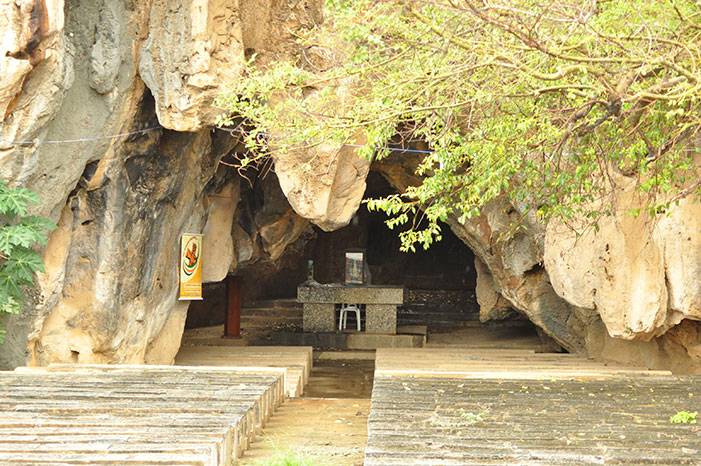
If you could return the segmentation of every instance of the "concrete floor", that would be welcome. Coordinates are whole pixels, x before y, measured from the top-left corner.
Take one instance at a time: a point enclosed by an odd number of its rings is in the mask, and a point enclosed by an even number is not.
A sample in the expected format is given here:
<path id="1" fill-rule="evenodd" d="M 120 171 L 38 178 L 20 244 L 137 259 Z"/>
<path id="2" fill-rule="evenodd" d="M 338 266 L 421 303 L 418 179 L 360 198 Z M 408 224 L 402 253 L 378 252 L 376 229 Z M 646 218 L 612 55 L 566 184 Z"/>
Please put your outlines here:
<path id="1" fill-rule="evenodd" d="M 370 408 L 370 399 L 343 399 L 297 398 L 288 401 L 279 408 L 266 426 L 261 436 L 256 439 L 245 453 L 240 464 L 247 466 L 261 466 L 291 464 L 310 466 L 359 466 L 363 464 L 365 447 L 367 442 L 367 419 Z M 298 461 L 284 464 L 283 459 Z"/>
<path id="2" fill-rule="evenodd" d="M 512 321 L 503 323 L 498 322 L 483 324 L 476 322 L 472 325 L 467 325 L 445 330 L 434 330 L 429 332 L 426 347 L 439 348 L 443 347 L 482 348 L 521 349 L 540 351 L 544 349 L 541 341 L 533 325 L 526 321 Z"/>
<path id="3" fill-rule="evenodd" d="M 288 399 L 275 413 L 260 436 L 254 441 L 242 460 L 243 466 L 263 466 L 285 464 L 282 460 L 296 460 L 298 464 L 306 466 L 351 466 L 362 465 L 367 438 L 367 418 L 369 414 L 374 366 L 374 360 L 333 360 L 316 360 L 303 398 Z"/>
<path id="4" fill-rule="evenodd" d="M 305 397 L 320 398 L 342 398 L 371 399 L 372 387 L 374 367 L 374 360 L 315 360 L 308 384 L 306 388 Z"/>

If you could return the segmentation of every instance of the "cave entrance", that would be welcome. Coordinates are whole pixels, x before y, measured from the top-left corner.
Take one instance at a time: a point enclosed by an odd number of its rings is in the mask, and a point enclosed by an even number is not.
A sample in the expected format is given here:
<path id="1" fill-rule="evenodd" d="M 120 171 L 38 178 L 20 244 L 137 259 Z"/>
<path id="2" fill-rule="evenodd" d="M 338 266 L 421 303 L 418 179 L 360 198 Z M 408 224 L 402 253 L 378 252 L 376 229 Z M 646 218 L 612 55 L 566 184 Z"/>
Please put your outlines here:
<path id="1" fill-rule="evenodd" d="M 240 265 L 238 272 L 242 293 L 241 329 L 247 344 L 306 345 L 322 348 L 370 349 L 383 346 L 460 345 L 471 344 L 482 347 L 519 347 L 534 348 L 538 339 L 534 326 L 515 312 L 504 310 L 495 322 L 481 323 L 476 291 L 478 278 L 474 252 L 445 225 L 441 239 L 427 250 L 419 249 L 414 253 L 401 253 L 399 234 L 386 226 L 384 213 L 369 212 L 363 203 L 348 226 L 329 233 L 311 225 L 294 241 L 284 247 L 284 252 L 273 260 L 257 260 Z M 397 328 L 401 342 L 372 340 L 363 342 L 355 335 L 351 345 L 349 335 L 356 334 L 355 314 L 349 313 L 346 331 L 311 335 L 302 331 L 302 306 L 297 301 L 297 287 L 308 279 L 308 261 L 314 261 L 314 279 L 320 283 L 343 283 L 345 275 L 345 252 L 359 249 L 364 250 L 373 285 L 400 286 L 405 288 L 404 304 L 397 309 Z M 262 223 L 266 217 L 285 218 L 290 208 L 273 173 L 242 195 L 239 205 L 238 222 L 246 231 L 254 231 L 253 223 Z M 225 282 L 204 284 L 205 301 L 191 304 L 186 327 L 191 328 L 221 325 L 226 321 L 227 289 Z M 371 171 L 368 177 L 365 198 L 385 196 L 396 193 L 395 188 L 379 172 Z M 361 310 L 361 330 L 365 329 L 366 314 Z"/>
<path id="2" fill-rule="evenodd" d="M 430 330 L 446 329 L 468 322 L 476 322 L 479 317 L 479 309 L 475 298 L 476 276 L 473 253 L 446 225 L 443 231 L 443 239 L 426 250 L 418 247 L 416 253 L 404 253 L 400 251 L 400 241 L 397 230 L 390 230 L 385 223 L 386 218 L 383 213 L 369 212 L 363 203 L 349 225 L 337 231 L 327 232 L 318 229 L 312 255 L 315 267 L 315 279 L 321 283 L 343 283 L 345 270 L 345 251 L 355 249 L 364 250 L 373 285 L 405 286 L 405 304 L 398 308 L 397 323 L 400 330 L 417 331 L 416 326 L 425 326 Z M 387 196 L 397 192 L 380 173 L 372 171 L 367 178 L 366 199 Z"/>

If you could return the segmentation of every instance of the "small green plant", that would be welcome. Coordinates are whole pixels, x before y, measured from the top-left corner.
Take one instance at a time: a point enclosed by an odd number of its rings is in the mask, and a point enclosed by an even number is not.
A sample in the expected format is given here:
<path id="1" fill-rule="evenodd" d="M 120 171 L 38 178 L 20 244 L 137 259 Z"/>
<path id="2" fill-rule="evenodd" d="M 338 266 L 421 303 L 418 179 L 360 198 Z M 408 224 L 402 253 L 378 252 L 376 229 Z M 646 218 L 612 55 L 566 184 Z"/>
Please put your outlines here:
<path id="1" fill-rule="evenodd" d="M 39 201 L 38 196 L 33 192 L 24 188 L 11 188 L 4 181 L 0 180 L 0 318 L 5 314 L 18 314 L 25 302 L 26 290 L 33 285 L 36 272 L 43 271 L 43 264 L 40 256 L 35 247 L 46 244 L 48 231 L 55 227 L 53 223 L 46 218 L 28 215 L 28 205 Z M 0 326 L 0 344 L 4 339 L 4 329 Z"/>
<path id="2" fill-rule="evenodd" d="M 281 452 L 270 458 L 256 463 L 256 466 L 320 466 L 319 464 L 302 455 L 289 451 Z"/>
<path id="3" fill-rule="evenodd" d="M 479 423 L 484 421 L 484 417 L 487 413 L 483 411 L 479 413 L 468 412 L 461 409 L 460 412 L 460 417 L 464 420 L 467 425 L 471 425 Z"/>
<path id="4" fill-rule="evenodd" d="M 680 411 L 674 415 L 670 417 L 670 423 L 677 424 L 696 424 L 698 412 Z"/>

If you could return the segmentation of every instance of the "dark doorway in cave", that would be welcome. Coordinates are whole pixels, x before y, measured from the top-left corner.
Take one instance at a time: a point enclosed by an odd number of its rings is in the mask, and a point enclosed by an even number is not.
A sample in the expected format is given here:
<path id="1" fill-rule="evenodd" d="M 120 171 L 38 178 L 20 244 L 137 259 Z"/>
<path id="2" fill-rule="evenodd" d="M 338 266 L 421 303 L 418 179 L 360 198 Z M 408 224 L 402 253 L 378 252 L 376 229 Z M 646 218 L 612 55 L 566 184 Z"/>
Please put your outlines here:
<path id="1" fill-rule="evenodd" d="M 451 326 L 461 321 L 473 321 L 478 319 L 478 308 L 475 297 L 476 277 L 473 253 L 446 225 L 442 233 L 442 240 L 434 244 L 426 251 L 418 247 L 416 252 L 400 252 L 400 242 L 397 230 L 390 230 L 385 223 L 385 213 L 369 212 L 363 203 L 349 226 L 335 232 L 325 232 L 316 228 L 316 238 L 310 252 L 315 265 L 315 279 L 322 283 L 342 283 L 344 278 L 344 252 L 349 249 L 365 249 L 373 284 L 404 286 L 407 291 L 405 305 L 398 310 L 398 325 L 426 325 L 430 328 Z M 364 198 L 382 197 L 397 192 L 379 172 L 370 172 Z"/>

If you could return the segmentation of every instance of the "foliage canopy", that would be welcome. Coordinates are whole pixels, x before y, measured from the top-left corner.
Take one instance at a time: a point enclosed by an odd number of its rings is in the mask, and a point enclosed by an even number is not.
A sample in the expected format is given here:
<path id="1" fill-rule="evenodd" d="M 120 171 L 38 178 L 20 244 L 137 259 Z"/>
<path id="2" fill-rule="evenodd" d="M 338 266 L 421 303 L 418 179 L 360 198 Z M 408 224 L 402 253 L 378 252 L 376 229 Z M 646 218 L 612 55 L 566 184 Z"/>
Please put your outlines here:
<path id="1" fill-rule="evenodd" d="M 43 270 L 43 264 L 40 256 L 33 248 L 38 245 L 45 245 L 47 240 L 47 232 L 54 227 L 51 221 L 42 217 L 28 215 L 28 204 L 38 202 L 38 198 L 35 193 L 24 188 L 10 188 L 4 181 L 0 180 L 0 318 L 5 314 L 18 314 L 25 301 L 25 295 L 27 288 L 33 284 L 35 273 Z M 0 327 L 0 344 L 4 338 L 4 330 Z"/>
<path id="2" fill-rule="evenodd" d="M 240 161 L 245 166 L 275 153 L 332 142 L 339 145 L 360 142 L 359 154 L 369 158 L 385 158 L 397 147 L 413 147 L 419 140 L 432 150 L 421 159 L 417 172 L 423 181 L 400 195 L 369 201 L 369 207 L 389 213 L 391 225 L 410 224 L 411 228 L 401 233 L 405 249 L 413 249 L 416 242 L 426 247 L 441 233 L 438 222 L 449 218 L 466 219 L 478 215 L 483 205 L 503 195 L 522 212 L 546 220 L 552 217 L 596 220 L 612 211 L 609 196 L 620 184 L 634 184 L 646 201 L 641 205 L 652 214 L 663 212 L 669 204 L 698 192 L 701 185 L 693 151 L 698 143 L 701 118 L 701 3 L 697 0 L 578 0 L 566 1 L 532 0 L 329 0 L 326 23 L 300 37 L 301 51 L 299 59 L 258 68 L 253 58 L 247 67 L 247 78 L 236 82 L 218 103 L 226 112 L 220 124 L 231 125 L 237 117 L 245 121 L 244 139 L 251 152 Z"/>

